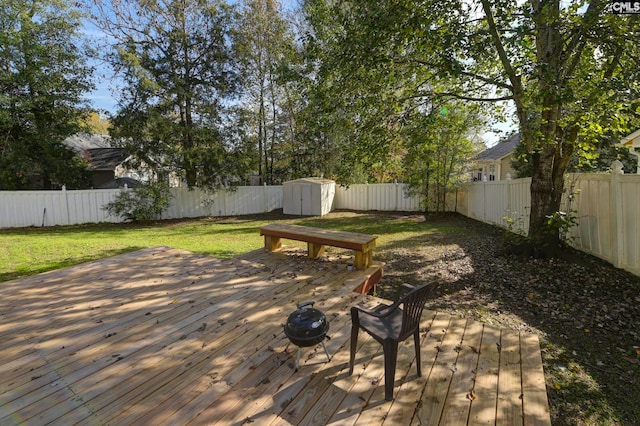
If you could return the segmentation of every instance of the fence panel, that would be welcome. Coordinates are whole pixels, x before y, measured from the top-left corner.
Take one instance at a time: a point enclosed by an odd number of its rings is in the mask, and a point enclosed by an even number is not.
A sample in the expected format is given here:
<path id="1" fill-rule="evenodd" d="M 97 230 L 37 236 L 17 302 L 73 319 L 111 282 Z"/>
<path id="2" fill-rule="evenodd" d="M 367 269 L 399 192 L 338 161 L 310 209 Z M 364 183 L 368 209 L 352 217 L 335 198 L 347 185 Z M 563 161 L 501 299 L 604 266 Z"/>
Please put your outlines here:
<path id="1" fill-rule="evenodd" d="M 506 228 L 507 224 L 505 217 L 513 218 L 515 227 L 524 233 L 528 232 L 530 204 L 530 178 L 523 179 L 486 182 L 477 182 L 468 184 L 458 191 L 458 202 L 456 211 L 474 219 Z"/>
<path id="2" fill-rule="evenodd" d="M 567 185 L 576 195 L 572 208 L 576 211 L 578 226 L 572 229 L 570 235 L 573 239 L 572 246 L 606 260 L 610 262 L 616 266 L 640 275 L 640 175 L 596 174 L 571 174 L 567 180 Z"/>
<path id="3" fill-rule="evenodd" d="M 571 192 L 576 194 L 572 207 L 577 217 L 578 226 L 571 229 L 570 235 L 573 240 L 573 245 L 577 248 L 596 255 L 612 262 L 611 219 L 610 211 L 612 201 L 611 196 L 611 175 L 584 175 L 572 175 L 566 180 Z"/>
<path id="4" fill-rule="evenodd" d="M 123 189 L 107 189 L 101 190 L 24 191 L 0 191 L 0 228 L 13 227 L 67 225 L 75 224 L 107 222 L 117 223 L 122 222 L 121 218 L 108 215 L 104 209 L 105 205 L 114 200 Z M 257 186 L 255 187 L 240 187 L 233 191 L 219 191 L 212 193 L 198 189 L 176 188 L 171 189 L 172 198 L 169 207 L 162 215 L 162 219 L 191 218 L 195 217 L 258 214 L 283 207 L 282 186 Z"/>
<path id="5" fill-rule="evenodd" d="M 102 222 L 109 222 L 116 223 L 122 221 L 117 217 L 111 216 L 104 210 L 104 206 L 115 199 L 120 190 L 116 189 L 105 189 L 101 190 L 87 190 L 61 191 L 64 197 L 65 209 L 67 212 L 67 221 L 62 223 L 63 224 L 97 223 Z"/>
<path id="6" fill-rule="evenodd" d="M 190 190 L 187 188 L 171 188 L 171 199 L 169 207 L 163 212 L 162 219 L 168 219 L 191 218 L 213 215 L 212 210 L 212 200 L 215 200 L 217 194 L 212 194 L 197 188 Z"/>
<path id="7" fill-rule="evenodd" d="M 368 210 L 368 185 L 362 184 L 355 184 L 348 187 L 349 188 L 338 186 L 337 185 L 334 197 L 334 209 L 340 209 L 355 210 L 364 211 Z"/>
<path id="8" fill-rule="evenodd" d="M 421 211 L 420 197 L 410 197 L 406 195 L 406 185 L 397 183 L 389 183 L 387 184 L 358 184 L 350 185 L 348 188 L 337 186 L 335 195 L 334 206 L 335 209 L 343 209 L 361 211 L 377 210 L 382 211 Z"/>
<path id="9" fill-rule="evenodd" d="M 0 227 L 50 226 L 75 224 L 93 222 L 120 222 L 118 218 L 110 217 L 101 207 L 112 200 L 119 190 L 89 190 L 71 191 L 63 190 L 61 191 L 6 191 L 0 192 Z"/>
<path id="10" fill-rule="evenodd" d="M 617 266 L 634 273 L 640 275 L 640 175 L 620 176 L 620 203 L 621 221 L 618 233 L 614 238 L 621 241 L 622 253 L 619 253 L 620 262 Z"/>

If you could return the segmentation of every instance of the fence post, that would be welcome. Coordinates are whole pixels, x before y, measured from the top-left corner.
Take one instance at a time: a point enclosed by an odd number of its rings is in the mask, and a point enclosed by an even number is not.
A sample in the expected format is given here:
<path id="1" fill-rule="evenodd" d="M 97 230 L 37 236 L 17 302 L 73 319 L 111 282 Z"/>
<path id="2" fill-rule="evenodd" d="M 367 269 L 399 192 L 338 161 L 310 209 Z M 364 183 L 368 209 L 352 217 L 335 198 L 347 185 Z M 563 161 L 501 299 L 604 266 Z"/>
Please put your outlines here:
<path id="1" fill-rule="evenodd" d="M 62 190 L 62 194 L 64 198 L 64 203 L 66 211 L 66 225 L 71 225 L 69 207 L 68 195 L 66 187 L 66 185 L 63 185 L 61 189 Z"/>
<path id="2" fill-rule="evenodd" d="M 399 193 L 400 186 L 397 181 L 397 180 L 394 181 L 395 185 L 395 191 L 396 195 L 395 200 L 395 209 L 393 210 L 397 211 L 399 210 L 400 202 L 400 191 Z"/>
<path id="3" fill-rule="evenodd" d="M 264 212 L 268 212 L 269 210 L 268 201 L 269 203 L 268 196 L 267 185 L 265 182 L 263 185 L 263 210 Z"/>
<path id="4" fill-rule="evenodd" d="M 366 211 L 370 211 L 369 205 L 370 203 L 370 190 L 368 182 L 365 182 L 365 186 L 366 190 L 365 189 L 366 196 L 365 205 Z"/>
<path id="5" fill-rule="evenodd" d="M 624 174 L 623 165 L 619 160 L 615 160 L 612 165 L 610 184 L 610 206 L 612 214 L 611 228 L 612 248 L 612 258 L 614 266 L 620 268 L 623 263 L 624 253 L 624 240 L 623 223 L 622 194 L 620 176 Z"/>
<path id="6" fill-rule="evenodd" d="M 482 218 L 482 222 L 487 223 L 487 218 L 486 220 L 487 214 L 487 183 L 486 174 L 483 178 L 482 185 L 483 191 L 482 195 L 483 203 Z"/>
<path id="7" fill-rule="evenodd" d="M 227 207 L 227 202 L 226 189 L 222 189 L 221 194 L 221 195 L 223 199 L 223 211 L 222 215 L 224 216 L 228 216 Z"/>

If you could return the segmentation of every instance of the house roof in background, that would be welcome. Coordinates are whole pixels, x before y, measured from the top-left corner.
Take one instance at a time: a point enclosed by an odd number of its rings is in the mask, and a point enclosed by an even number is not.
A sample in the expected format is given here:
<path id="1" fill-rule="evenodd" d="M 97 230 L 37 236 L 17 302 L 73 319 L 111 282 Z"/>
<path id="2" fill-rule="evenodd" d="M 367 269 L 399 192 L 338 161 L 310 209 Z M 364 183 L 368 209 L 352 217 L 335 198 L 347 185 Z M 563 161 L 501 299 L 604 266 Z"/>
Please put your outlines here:
<path id="1" fill-rule="evenodd" d="M 100 134 L 80 133 L 64 139 L 63 143 L 74 150 L 90 164 L 90 169 L 96 171 L 112 171 L 125 160 L 129 156 L 123 148 L 112 147 L 110 136 Z"/>
<path id="2" fill-rule="evenodd" d="M 640 144 L 640 129 L 639 129 L 627 136 L 621 139 L 620 144 L 620 145 L 639 146 Z"/>
<path id="3" fill-rule="evenodd" d="M 483 161 L 499 160 L 507 156 L 512 153 L 520 141 L 520 134 L 516 133 L 507 139 L 480 153 L 476 158 L 476 160 Z"/>
<path id="4" fill-rule="evenodd" d="M 112 171 L 125 160 L 129 156 L 123 148 L 94 148 L 92 149 L 86 149 L 83 154 L 83 157 L 89 162 L 91 170 L 108 170 Z"/>
<path id="5" fill-rule="evenodd" d="M 99 134 L 80 133 L 69 137 L 64 140 L 62 143 L 78 152 L 82 152 L 89 149 L 106 148 L 112 148 L 110 136 Z"/>

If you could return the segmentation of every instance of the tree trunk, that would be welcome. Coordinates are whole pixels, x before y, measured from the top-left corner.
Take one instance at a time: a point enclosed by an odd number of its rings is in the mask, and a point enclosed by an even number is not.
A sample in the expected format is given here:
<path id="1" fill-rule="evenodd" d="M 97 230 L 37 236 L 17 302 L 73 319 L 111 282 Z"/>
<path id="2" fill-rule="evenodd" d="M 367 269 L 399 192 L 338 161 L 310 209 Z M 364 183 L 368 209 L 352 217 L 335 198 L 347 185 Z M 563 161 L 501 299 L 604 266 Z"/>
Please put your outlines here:
<path id="1" fill-rule="evenodd" d="M 558 29 L 559 9 L 559 2 L 554 1 L 546 3 L 534 2 L 534 20 L 536 24 L 536 48 L 538 83 L 537 94 L 540 104 L 540 110 L 534 114 L 533 123 L 529 122 L 527 128 L 539 129 L 534 136 L 532 131 L 523 132 L 524 142 L 529 148 L 532 160 L 531 207 L 530 217 L 529 238 L 533 244 L 544 250 L 558 246 L 559 240 L 558 230 L 548 226 L 548 216 L 559 211 L 564 182 L 564 174 L 568 161 L 562 161 L 563 149 L 562 130 L 560 126 L 561 112 L 561 85 L 558 81 L 561 69 L 559 54 L 562 50 L 562 38 Z M 526 122 L 533 119 L 522 115 L 520 122 Z"/>
<path id="2" fill-rule="evenodd" d="M 533 154 L 533 167 L 531 184 L 530 188 L 531 194 L 531 206 L 529 232 L 529 236 L 532 242 L 536 245 L 544 247 L 549 246 L 557 246 L 559 242 L 559 238 L 557 230 L 550 229 L 547 223 L 548 219 L 547 216 L 560 210 L 560 206 L 563 189 L 563 171 L 556 170 L 552 167 L 553 161 L 553 147 L 549 146 L 542 149 L 542 152 Z"/>

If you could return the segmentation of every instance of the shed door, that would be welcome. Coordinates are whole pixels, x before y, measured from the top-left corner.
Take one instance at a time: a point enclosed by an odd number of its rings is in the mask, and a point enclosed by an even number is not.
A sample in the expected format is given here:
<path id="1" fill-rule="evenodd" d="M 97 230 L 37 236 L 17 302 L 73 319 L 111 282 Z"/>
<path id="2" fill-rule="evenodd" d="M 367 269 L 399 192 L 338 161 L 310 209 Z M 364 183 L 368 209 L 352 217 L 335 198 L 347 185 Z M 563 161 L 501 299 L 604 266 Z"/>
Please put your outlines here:
<path id="1" fill-rule="evenodd" d="M 313 215 L 312 208 L 312 185 L 308 184 L 300 185 L 300 202 L 301 210 L 300 215 Z"/>

